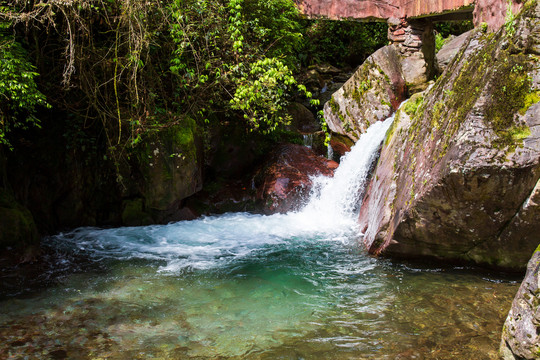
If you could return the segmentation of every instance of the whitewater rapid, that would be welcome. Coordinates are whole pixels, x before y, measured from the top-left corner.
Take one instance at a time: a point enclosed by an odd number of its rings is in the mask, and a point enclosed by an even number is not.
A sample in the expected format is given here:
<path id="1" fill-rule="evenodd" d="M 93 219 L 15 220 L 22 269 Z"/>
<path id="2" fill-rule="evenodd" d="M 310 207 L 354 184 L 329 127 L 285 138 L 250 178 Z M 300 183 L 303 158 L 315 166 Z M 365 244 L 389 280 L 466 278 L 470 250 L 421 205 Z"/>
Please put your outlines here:
<path id="1" fill-rule="evenodd" d="M 313 179 L 314 186 L 306 205 L 299 211 L 268 216 L 245 213 L 232 213 L 215 216 L 208 216 L 190 221 L 182 221 L 165 225 L 158 225 L 139 227 L 126 227 L 110 229 L 82 228 L 48 238 L 45 242 L 54 248 L 76 253 L 96 261 L 109 260 L 127 260 L 140 259 L 159 262 L 159 271 L 175 273 L 184 269 L 203 269 L 218 268 L 266 251 L 271 247 L 283 247 L 300 246 L 305 242 L 322 241 L 349 241 L 357 237 L 359 233 L 356 227 L 357 213 L 371 167 L 378 155 L 381 144 L 393 120 L 392 116 L 384 121 L 373 124 L 350 151 L 343 158 L 333 177 L 319 176 Z"/>

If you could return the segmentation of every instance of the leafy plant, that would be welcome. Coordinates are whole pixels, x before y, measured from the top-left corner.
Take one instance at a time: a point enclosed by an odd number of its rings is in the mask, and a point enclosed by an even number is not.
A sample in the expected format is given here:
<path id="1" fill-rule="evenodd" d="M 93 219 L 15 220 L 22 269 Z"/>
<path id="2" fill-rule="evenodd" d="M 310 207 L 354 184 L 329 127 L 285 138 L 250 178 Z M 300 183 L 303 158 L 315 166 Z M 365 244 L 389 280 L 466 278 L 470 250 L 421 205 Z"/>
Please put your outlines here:
<path id="1" fill-rule="evenodd" d="M 28 55 L 20 43 L 16 42 L 13 36 L 7 36 L 0 31 L 0 143 L 12 148 L 8 135 L 13 128 L 21 128 L 25 129 L 31 126 L 40 126 L 40 121 L 35 115 L 39 107 L 49 107 L 44 94 L 40 92 L 36 84 L 35 79 L 39 74 L 36 72 L 36 68 L 28 61 Z M 0 30 L 5 30 L 6 26 L 4 25 Z"/>

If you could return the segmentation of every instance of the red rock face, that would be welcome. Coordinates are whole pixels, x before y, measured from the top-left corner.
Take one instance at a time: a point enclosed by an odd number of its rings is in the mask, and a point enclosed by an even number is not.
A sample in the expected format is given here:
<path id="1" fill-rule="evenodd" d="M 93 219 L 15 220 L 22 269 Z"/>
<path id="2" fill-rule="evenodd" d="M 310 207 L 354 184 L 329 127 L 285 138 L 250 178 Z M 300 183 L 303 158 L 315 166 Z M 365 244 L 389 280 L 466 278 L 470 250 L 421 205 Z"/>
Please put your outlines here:
<path id="1" fill-rule="evenodd" d="M 296 209 L 302 205 L 302 200 L 306 198 L 309 194 L 312 183 L 310 176 L 321 174 L 328 176 L 333 176 L 333 170 L 338 166 L 334 161 L 330 161 L 318 156 L 310 149 L 300 145 L 290 144 L 286 144 L 277 148 L 270 156 L 264 167 L 259 171 L 255 177 L 255 183 L 257 190 L 257 200 L 263 203 L 265 213 L 285 212 Z"/>
<path id="2" fill-rule="evenodd" d="M 332 19 L 341 19 L 345 18 L 366 19 L 370 18 L 379 19 L 386 19 L 396 15 L 399 10 L 399 6 L 395 1 L 383 0 L 297 0 L 298 5 L 303 13 L 311 17 L 326 17 Z"/>

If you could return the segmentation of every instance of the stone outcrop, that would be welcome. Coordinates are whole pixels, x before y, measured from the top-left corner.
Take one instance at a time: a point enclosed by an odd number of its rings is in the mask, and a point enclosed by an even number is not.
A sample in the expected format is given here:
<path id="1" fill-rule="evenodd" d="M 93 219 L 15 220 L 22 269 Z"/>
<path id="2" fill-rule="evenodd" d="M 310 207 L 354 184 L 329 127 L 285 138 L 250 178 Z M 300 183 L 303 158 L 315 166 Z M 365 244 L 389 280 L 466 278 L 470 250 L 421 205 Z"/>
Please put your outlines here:
<path id="1" fill-rule="evenodd" d="M 527 266 L 527 272 L 523 281 L 514 299 L 507 318 L 504 325 L 500 349 L 501 357 L 505 360 L 530 360 L 540 358 L 540 245 L 534 253 Z"/>
<path id="2" fill-rule="evenodd" d="M 386 46 L 378 50 L 367 59 L 341 88 L 333 94 L 331 100 L 324 105 L 324 117 L 331 131 L 347 136 L 354 140 L 358 139 L 372 123 L 385 119 L 391 115 L 402 101 L 406 98 L 407 92 L 406 84 L 400 63 L 401 59 L 398 49 L 394 46 Z"/>
<path id="3" fill-rule="evenodd" d="M 321 174 L 327 176 L 333 175 L 333 170 L 337 167 L 337 163 L 318 156 L 310 149 L 304 146 L 293 144 L 286 144 L 278 147 L 271 153 L 264 166 L 257 173 L 254 178 L 254 184 L 257 190 L 256 196 L 258 201 L 262 206 L 265 213 L 286 212 L 297 209 L 302 205 L 302 201 L 306 199 L 310 192 L 312 183 L 310 177 L 316 175 Z"/>
<path id="4" fill-rule="evenodd" d="M 476 30 L 450 67 L 431 88 L 412 97 L 398 113 L 381 153 L 380 158 L 364 199 L 359 218 L 364 243 L 371 253 L 377 254 L 383 252 L 397 256 L 427 256 L 480 263 L 509 268 L 522 269 L 539 241 L 540 225 L 536 220 L 540 214 L 540 208 L 537 203 L 540 172 L 540 66 L 536 60 L 540 26 L 539 20 L 540 6 L 534 3 L 526 8 L 509 33 L 502 31 L 495 35 Z"/>

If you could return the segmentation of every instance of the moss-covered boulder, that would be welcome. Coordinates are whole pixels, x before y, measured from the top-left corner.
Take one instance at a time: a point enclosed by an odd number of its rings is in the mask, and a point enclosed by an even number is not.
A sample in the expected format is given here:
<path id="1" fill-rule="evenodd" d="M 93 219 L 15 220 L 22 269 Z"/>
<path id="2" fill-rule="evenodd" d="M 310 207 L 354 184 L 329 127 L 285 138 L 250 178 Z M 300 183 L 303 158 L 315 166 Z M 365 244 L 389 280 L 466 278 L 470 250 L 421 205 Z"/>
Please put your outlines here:
<path id="1" fill-rule="evenodd" d="M 331 99 L 324 105 L 324 117 L 331 131 L 348 137 L 355 141 L 365 132 L 369 125 L 377 121 L 383 120 L 390 116 L 405 98 L 407 90 L 400 63 L 401 58 L 395 46 L 387 46 L 380 49 L 373 54 L 362 64 L 348 81 L 337 91 L 333 94 Z"/>
<path id="2" fill-rule="evenodd" d="M 516 21 L 495 34 L 487 34 L 478 28 L 434 86 L 411 99 L 398 113 L 382 150 L 379 161 L 363 202 L 359 218 L 365 244 L 371 253 L 382 253 L 398 256 L 428 256 L 522 270 L 540 239 L 540 207 L 537 201 L 540 172 L 540 64 L 536 50 L 540 32 L 540 5 L 528 3 Z"/>
<path id="3" fill-rule="evenodd" d="M 180 212 L 182 207 L 182 200 L 202 189 L 202 152 L 201 143 L 197 136 L 197 126 L 194 120 L 186 118 L 179 124 L 161 130 L 152 134 L 139 146 L 136 166 L 139 172 L 139 193 L 144 200 L 144 207 L 139 209 L 138 203 L 127 203 L 124 207 L 124 217 L 129 217 L 125 209 L 132 215 L 136 212 L 145 218 L 149 213 L 156 222 L 170 221 L 175 220 L 175 213 Z"/>
<path id="4" fill-rule="evenodd" d="M 0 187 L 0 249 L 7 247 L 24 247 L 38 243 L 39 239 L 37 229 L 30 211 L 16 201 L 10 192 Z"/>
<path id="5" fill-rule="evenodd" d="M 534 253 L 527 266 L 527 272 L 523 281 L 514 299 L 507 318 L 504 325 L 500 348 L 500 355 L 505 360 L 531 360 L 540 358 L 540 245 Z"/>

